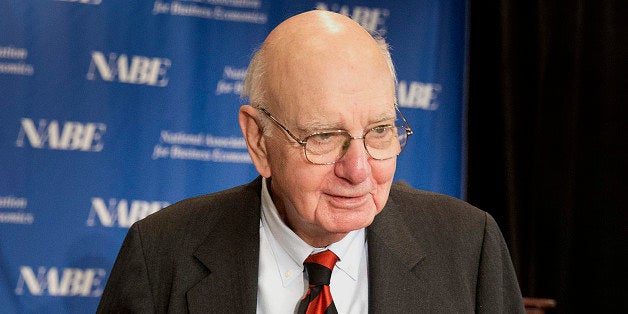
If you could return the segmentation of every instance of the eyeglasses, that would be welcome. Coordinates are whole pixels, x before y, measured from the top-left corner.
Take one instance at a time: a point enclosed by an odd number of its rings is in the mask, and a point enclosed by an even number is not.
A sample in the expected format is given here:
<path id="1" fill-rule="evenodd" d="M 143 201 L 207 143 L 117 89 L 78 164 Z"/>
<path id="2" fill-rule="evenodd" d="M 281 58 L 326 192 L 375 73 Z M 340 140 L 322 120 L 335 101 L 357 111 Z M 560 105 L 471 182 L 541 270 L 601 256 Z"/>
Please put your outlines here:
<path id="1" fill-rule="evenodd" d="M 384 125 L 379 125 L 372 128 L 367 131 L 361 136 L 355 137 L 345 130 L 336 130 L 317 132 L 311 134 L 307 136 L 302 140 L 296 136 L 283 125 L 272 115 L 264 108 L 257 108 L 263 113 L 272 121 L 281 128 L 293 139 L 304 148 L 305 157 L 310 162 L 314 164 L 323 165 L 333 164 L 339 161 L 345 154 L 350 146 L 351 140 L 358 139 L 362 139 L 367 153 L 371 158 L 378 160 L 383 160 L 395 157 L 401 153 L 407 142 L 407 138 L 414 133 L 395 103 L 395 109 L 402 120 L 405 126 Z"/>

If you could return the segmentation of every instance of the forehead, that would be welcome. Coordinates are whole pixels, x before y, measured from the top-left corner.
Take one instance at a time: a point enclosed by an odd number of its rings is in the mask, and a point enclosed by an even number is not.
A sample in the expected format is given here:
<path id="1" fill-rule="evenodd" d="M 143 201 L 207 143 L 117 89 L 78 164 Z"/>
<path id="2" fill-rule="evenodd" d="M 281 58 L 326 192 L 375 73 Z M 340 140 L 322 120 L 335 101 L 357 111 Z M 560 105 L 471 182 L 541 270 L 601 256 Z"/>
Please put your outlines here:
<path id="1" fill-rule="evenodd" d="M 272 90 L 273 103 L 278 107 L 275 111 L 284 113 L 302 122 L 309 121 L 335 121 L 351 119 L 362 121 L 366 120 L 371 121 L 394 117 L 394 83 L 388 67 L 383 62 L 379 63 L 371 60 L 359 61 L 351 60 L 312 58 L 294 58 L 283 64 L 281 75 L 276 76 Z"/>
<path id="2" fill-rule="evenodd" d="M 309 84 L 296 85 L 287 89 L 280 101 L 276 103 L 278 108 L 273 111 L 278 112 L 287 122 L 303 131 L 312 131 L 326 129 L 363 129 L 373 124 L 395 119 L 394 101 L 394 89 L 390 88 L 383 82 L 373 82 L 356 77 L 354 80 L 342 79 L 318 82 L 310 80 Z"/>

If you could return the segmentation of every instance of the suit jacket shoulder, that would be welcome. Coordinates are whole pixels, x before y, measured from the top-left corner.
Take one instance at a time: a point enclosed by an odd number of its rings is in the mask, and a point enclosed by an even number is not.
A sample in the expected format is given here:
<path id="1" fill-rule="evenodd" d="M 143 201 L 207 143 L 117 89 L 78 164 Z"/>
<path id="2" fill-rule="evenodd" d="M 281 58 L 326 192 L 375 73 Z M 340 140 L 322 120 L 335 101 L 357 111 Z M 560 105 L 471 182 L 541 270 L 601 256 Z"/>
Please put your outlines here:
<path id="1" fill-rule="evenodd" d="M 122 312 L 129 311 L 142 313 L 191 312 L 223 308 L 236 309 L 255 308 L 256 281 L 259 246 L 259 211 L 261 183 L 259 178 L 249 184 L 221 192 L 194 197 L 176 203 L 134 224 L 129 231 L 116 260 L 99 306 L 99 312 Z M 207 295 L 217 296 L 208 299 Z M 231 303 L 234 298 L 239 302 Z"/>
<path id="2" fill-rule="evenodd" d="M 485 310 L 492 312 L 523 312 L 521 297 L 508 252 L 498 227 L 490 215 L 461 200 L 435 193 L 417 190 L 396 183 L 391 190 L 388 203 L 368 229 L 370 292 L 370 308 L 374 313 L 385 312 L 392 307 L 395 311 L 444 312 L 481 312 Z"/>

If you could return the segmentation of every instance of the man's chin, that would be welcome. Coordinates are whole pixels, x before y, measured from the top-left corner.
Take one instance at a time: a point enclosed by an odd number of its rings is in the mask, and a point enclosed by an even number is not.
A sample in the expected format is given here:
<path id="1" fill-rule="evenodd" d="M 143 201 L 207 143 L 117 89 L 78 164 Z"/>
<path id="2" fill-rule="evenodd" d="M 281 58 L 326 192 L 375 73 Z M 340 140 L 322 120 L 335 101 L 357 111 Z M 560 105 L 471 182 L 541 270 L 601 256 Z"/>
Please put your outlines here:
<path id="1" fill-rule="evenodd" d="M 335 220 L 332 227 L 327 229 L 331 232 L 338 233 L 348 233 L 352 231 L 368 227 L 372 222 L 375 215 L 371 214 L 367 214 L 369 215 L 365 215 L 358 217 L 346 217 Z"/>

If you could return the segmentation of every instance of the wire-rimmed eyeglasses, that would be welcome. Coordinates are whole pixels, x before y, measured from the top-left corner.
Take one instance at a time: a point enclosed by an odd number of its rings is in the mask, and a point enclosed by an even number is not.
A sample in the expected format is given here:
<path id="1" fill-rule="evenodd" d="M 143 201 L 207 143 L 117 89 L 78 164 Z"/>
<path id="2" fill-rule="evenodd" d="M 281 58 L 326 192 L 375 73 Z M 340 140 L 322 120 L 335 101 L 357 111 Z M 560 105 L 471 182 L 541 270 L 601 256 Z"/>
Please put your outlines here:
<path id="1" fill-rule="evenodd" d="M 399 155 L 405 146 L 408 138 L 413 132 L 408 123 L 395 104 L 395 110 L 399 115 L 405 126 L 398 126 L 386 124 L 376 126 L 367 130 L 362 136 L 353 137 L 347 130 L 335 130 L 316 132 L 309 135 L 302 139 L 296 136 L 281 123 L 265 108 L 257 108 L 299 144 L 303 147 L 306 159 L 313 164 L 325 165 L 337 163 L 346 153 L 352 140 L 357 139 L 362 139 L 367 153 L 371 158 L 378 160 L 385 160 Z"/>

